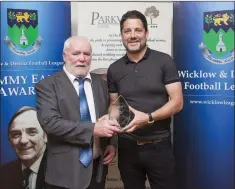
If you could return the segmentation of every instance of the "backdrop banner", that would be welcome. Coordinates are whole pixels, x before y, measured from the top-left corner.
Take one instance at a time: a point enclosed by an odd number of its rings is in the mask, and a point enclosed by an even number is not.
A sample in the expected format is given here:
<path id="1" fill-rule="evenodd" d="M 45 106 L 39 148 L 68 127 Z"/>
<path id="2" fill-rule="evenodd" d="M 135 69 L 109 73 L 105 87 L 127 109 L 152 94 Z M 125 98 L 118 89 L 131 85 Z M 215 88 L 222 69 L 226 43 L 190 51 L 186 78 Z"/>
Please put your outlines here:
<path id="1" fill-rule="evenodd" d="M 173 4 L 168 2 L 164 3 L 150 2 L 95 2 L 77 2 L 78 30 L 78 35 L 83 35 L 88 37 L 93 47 L 93 57 L 92 61 L 91 70 L 99 68 L 108 68 L 110 64 L 121 57 L 125 54 L 125 50 L 121 40 L 120 31 L 120 21 L 123 14 L 130 10 L 137 10 L 141 12 L 146 16 L 148 23 L 149 34 L 148 43 L 149 47 L 166 53 L 171 54 L 171 38 L 172 32 L 171 27 L 173 12 Z"/>
<path id="2" fill-rule="evenodd" d="M 61 68 L 63 64 L 62 53 L 64 40 L 71 35 L 71 19 L 70 2 L 1 2 L 1 60 L 0 65 L 1 71 L 0 84 L 1 112 L 0 135 L 0 164 L 3 164 L 16 158 L 15 153 L 9 143 L 7 131 L 9 121 L 14 113 L 23 106 L 30 106 L 35 107 L 35 92 L 34 87 L 37 82 Z"/>
<path id="3" fill-rule="evenodd" d="M 174 139 L 176 162 L 178 172 L 180 189 L 234 189 L 234 106 L 235 102 L 234 95 L 234 27 L 234 2 L 174 2 L 174 22 L 173 26 L 174 50 L 174 56 L 182 81 L 184 97 L 184 107 L 182 112 L 175 116 L 174 123 L 175 132 Z"/>
<path id="4" fill-rule="evenodd" d="M 93 55 L 91 67 L 91 71 L 97 73 L 105 75 L 108 67 L 115 61 L 120 58 L 125 54 L 125 49 L 121 41 L 120 28 L 120 21 L 123 14 L 130 10 L 137 10 L 143 13 L 147 19 L 149 32 L 148 45 L 150 48 L 164 52 L 171 55 L 172 44 L 171 42 L 172 32 L 173 4 L 170 2 L 77 2 L 77 31 L 78 35 L 83 35 L 88 37 L 93 47 Z M 114 161 L 109 167 L 109 175 L 107 176 L 106 189 L 122 189 L 123 187 L 117 165 L 118 160 L 116 157 Z M 149 189 L 149 183 L 145 184 Z"/>

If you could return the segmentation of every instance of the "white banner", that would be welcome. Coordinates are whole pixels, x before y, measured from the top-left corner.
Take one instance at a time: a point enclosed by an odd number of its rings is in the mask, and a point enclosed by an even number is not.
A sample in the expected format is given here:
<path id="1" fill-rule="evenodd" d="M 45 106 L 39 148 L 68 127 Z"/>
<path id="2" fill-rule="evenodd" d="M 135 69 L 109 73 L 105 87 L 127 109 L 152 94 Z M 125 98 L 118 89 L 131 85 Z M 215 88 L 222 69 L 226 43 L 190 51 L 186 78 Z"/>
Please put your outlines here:
<path id="1" fill-rule="evenodd" d="M 148 23 L 149 35 L 148 42 L 148 46 L 153 49 L 161 51 L 171 55 L 172 22 L 173 18 L 173 4 L 169 2 L 101 2 L 77 2 L 77 16 L 77 34 L 81 36 L 85 36 L 89 38 L 93 48 L 93 57 L 91 67 L 91 71 L 98 68 L 108 68 L 110 64 L 121 57 L 125 54 L 125 50 L 122 44 L 120 33 L 120 21 L 123 14 L 130 10 L 137 10 L 141 12 L 146 16 Z"/>

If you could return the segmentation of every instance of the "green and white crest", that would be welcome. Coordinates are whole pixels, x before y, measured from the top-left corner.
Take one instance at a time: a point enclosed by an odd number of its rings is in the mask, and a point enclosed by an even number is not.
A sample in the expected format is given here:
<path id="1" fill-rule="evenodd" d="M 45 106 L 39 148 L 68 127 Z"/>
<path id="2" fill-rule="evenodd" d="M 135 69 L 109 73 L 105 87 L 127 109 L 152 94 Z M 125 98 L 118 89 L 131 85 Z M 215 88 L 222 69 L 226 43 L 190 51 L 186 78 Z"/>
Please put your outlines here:
<path id="1" fill-rule="evenodd" d="M 203 35 L 204 45 L 202 42 L 199 47 L 201 48 L 203 56 L 209 61 L 212 63 L 219 64 L 224 64 L 229 63 L 234 61 L 234 24 L 235 20 L 234 16 L 234 10 L 226 10 L 224 11 L 205 12 L 204 14 L 203 21 Z"/>
<path id="2" fill-rule="evenodd" d="M 7 44 L 9 49 L 16 54 L 25 56 L 30 55 L 34 53 L 40 48 L 42 39 L 39 35 L 38 22 L 38 14 L 37 10 L 15 9 L 7 9 L 7 16 L 8 32 L 8 36 L 6 36 L 5 40 Z"/>

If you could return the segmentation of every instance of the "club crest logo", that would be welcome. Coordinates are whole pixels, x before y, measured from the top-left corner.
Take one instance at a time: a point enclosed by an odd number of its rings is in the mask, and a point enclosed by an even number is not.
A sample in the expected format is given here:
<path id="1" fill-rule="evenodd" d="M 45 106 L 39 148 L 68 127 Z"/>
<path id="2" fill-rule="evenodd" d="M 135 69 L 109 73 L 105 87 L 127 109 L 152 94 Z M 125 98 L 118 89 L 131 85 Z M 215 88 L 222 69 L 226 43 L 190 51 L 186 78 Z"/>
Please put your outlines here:
<path id="1" fill-rule="evenodd" d="M 7 12 L 8 36 L 5 37 L 5 41 L 9 49 L 14 53 L 18 55 L 25 56 L 31 55 L 31 54 L 35 53 L 39 49 L 41 45 L 42 39 L 39 35 L 38 29 L 38 14 L 37 10 L 14 9 L 7 9 Z"/>
<path id="2" fill-rule="evenodd" d="M 203 35 L 204 43 L 202 42 L 199 46 L 205 59 L 206 59 L 210 62 L 216 64 L 226 64 L 234 61 L 234 28 L 235 18 L 234 10 L 226 10 L 224 11 L 205 12 L 204 14 L 203 21 Z"/>

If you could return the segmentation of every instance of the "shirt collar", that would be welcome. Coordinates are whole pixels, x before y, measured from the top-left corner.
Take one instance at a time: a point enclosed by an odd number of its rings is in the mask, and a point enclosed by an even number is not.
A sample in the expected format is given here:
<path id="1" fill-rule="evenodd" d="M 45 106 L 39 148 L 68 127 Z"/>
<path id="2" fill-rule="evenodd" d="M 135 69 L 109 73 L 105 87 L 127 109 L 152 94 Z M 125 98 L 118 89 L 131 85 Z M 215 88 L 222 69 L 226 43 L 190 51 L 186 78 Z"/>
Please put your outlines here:
<path id="1" fill-rule="evenodd" d="M 40 166 L 41 161 L 45 151 L 45 146 L 43 152 L 41 155 L 29 168 L 30 168 L 30 170 L 37 174 Z M 22 171 L 27 168 L 22 162 Z"/>
<path id="2" fill-rule="evenodd" d="M 144 55 L 139 61 L 139 62 L 148 58 L 150 54 L 151 51 L 149 47 L 148 46 Z M 126 53 L 124 57 L 124 62 L 127 64 L 133 62 L 132 59 L 131 61 L 127 55 Z"/>
<path id="3" fill-rule="evenodd" d="M 63 68 L 63 69 L 66 74 L 73 85 L 74 80 L 75 82 L 76 77 L 70 73 L 68 71 L 64 65 Z M 92 81 L 91 76 L 89 72 L 88 73 L 85 78 L 86 79 L 88 79 L 91 83 Z"/>

